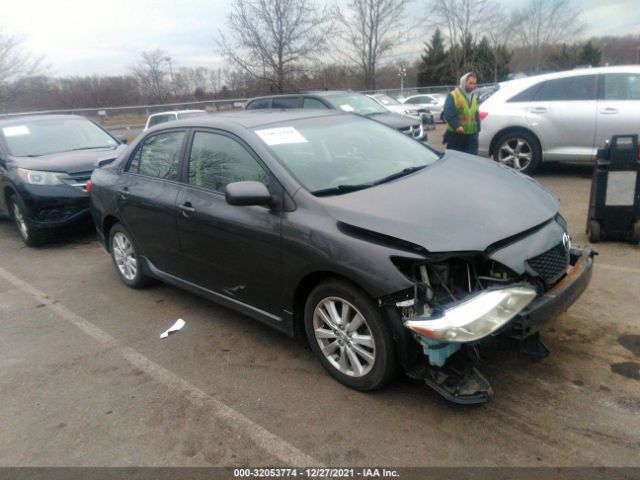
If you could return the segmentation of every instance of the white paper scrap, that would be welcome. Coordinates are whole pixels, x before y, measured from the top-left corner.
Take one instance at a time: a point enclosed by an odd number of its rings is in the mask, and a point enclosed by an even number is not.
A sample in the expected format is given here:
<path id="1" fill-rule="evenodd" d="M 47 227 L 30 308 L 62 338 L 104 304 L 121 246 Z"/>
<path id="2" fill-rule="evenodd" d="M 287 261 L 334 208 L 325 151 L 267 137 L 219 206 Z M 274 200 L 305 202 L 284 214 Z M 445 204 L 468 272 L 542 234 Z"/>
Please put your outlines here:
<path id="1" fill-rule="evenodd" d="M 27 126 L 22 125 L 20 126 L 15 126 L 7 127 L 3 128 L 3 132 L 5 137 L 24 135 L 28 135 L 30 132 Z"/>
<path id="2" fill-rule="evenodd" d="M 342 104 L 344 105 L 340 105 L 340 109 L 347 112 L 352 112 L 355 110 L 351 105 L 347 104 Z"/>
<path id="3" fill-rule="evenodd" d="M 293 127 L 281 127 L 279 128 L 275 128 L 256 130 L 256 134 L 269 146 L 283 144 L 307 143 L 307 140 Z"/>
<path id="4" fill-rule="evenodd" d="M 182 319 L 178 319 L 171 327 L 160 335 L 161 340 L 162 339 L 167 338 L 169 334 L 173 332 L 178 331 L 183 328 L 184 324 L 185 326 L 185 321 Z"/>

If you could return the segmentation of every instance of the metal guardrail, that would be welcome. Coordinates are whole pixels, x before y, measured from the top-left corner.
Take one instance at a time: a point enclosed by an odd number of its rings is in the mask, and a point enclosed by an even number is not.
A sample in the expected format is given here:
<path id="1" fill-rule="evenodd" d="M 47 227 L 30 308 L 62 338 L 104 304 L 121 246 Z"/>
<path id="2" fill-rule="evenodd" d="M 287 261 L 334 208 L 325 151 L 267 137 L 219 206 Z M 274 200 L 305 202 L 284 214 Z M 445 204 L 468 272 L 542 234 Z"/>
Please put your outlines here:
<path id="1" fill-rule="evenodd" d="M 237 98 L 233 99 L 211 100 L 150 105 L 69 109 L 62 109 L 9 113 L 0 113 L 0 118 L 39 114 L 77 114 L 91 119 L 110 128 L 125 128 L 140 124 L 144 125 L 144 121 L 151 114 L 169 110 L 202 109 L 213 112 L 242 109 L 249 98 Z M 441 86 L 417 87 L 409 87 L 401 89 L 389 89 L 367 90 L 359 92 L 367 94 L 376 93 L 385 93 L 395 98 L 405 98 L 412 95 L 434 93 L 448 93 L 456 86 L 450 85 L 439 85 Z"/>

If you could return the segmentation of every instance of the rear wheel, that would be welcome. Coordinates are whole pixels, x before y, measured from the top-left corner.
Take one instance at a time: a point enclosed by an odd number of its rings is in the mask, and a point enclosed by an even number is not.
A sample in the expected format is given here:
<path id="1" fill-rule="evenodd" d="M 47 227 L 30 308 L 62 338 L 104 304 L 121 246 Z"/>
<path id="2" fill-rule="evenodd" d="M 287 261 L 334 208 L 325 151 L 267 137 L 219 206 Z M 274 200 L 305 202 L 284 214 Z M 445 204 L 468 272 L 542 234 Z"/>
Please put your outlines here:
<path id="1" fill-rule="evenodd" d="M 541 161 L 541 150 L 538 141 L 531 133 L 524 131 L 516 131 L 506 133 L 499 138 L 495 145 L 493 156 L 494 160 L 502 164 L 513 168 L 523 173 L 530 174 L 534 172 L 538 167 Z"/>
<path id="2" fill-rule="evenodd" d="M 43 234 L 36 228 L 29 224 L 27 217 L 27 210 L 22 200 L 18 195 L 14 194 L 9 199 L 8 206 L 9 204 L 10 213 L 16 225 L 18 231 L 23 241 L 27 246 L 34 247 L 43 243 Z"/>
<path id="3" fill-rule="evenodd" d="M 380 311 L 371 299 L 361 290 L 349 283 L 341 280 L 332 280 L 321 283 L 313 290 L 307 299 L 304 318 L 306 334 L 311 348 L 329 374 L 342 383 L 354 389 L 365 391 L 380 388 L 392 379 L 396 371 L 394 346 L 390 332 Z"/>
<path id="4" fill-rule="evenodd" d="M 110 229 L 109 242 L 111 255 L 119 277 L 128 286 L 132 288 L 141 288 L 149 283 L 149 278 L 143 274 L 138 255 L 137 250 L 129 233 L 121 224 L 116 224 Z"/>

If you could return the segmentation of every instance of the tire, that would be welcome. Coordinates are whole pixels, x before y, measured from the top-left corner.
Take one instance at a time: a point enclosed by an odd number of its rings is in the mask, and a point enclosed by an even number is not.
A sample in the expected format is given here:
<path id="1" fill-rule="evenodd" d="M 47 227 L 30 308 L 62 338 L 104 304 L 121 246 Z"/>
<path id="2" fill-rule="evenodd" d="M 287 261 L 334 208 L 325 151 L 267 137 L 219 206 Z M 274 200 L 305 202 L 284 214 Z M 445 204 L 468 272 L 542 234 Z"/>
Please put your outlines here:
<path id="1" fill-rule="evenodd" d="M 149 279 L 143 272 L 138 257 L 138 251 L 134 243 L 130 234 L 121 224 L 117 223 L 111 229 L 109 235 L 109 248 L 116 271 L 121 281 L 131 288 L 141 288 L 145 286 L 149 283 Z"/>
<path id="2" fill-rule="evenodd" d="M 522 173 L 529 174 L 533 173 L 539 166 L 541 162 L 541 149 L 538 141 L 536 137 L 530 133 L 525 131 L 513 131 L 500 136 L 496 142 L 493 152 L 493 156 L 494 160 L 501 164 L 506 165 Z"/>
<path id="3" fill-rule="evenodd" d="M 35 247 L 41 245 L 44 241 L 44 236 L 42 232 L 28 223 L 27 216 L 27 210 L 21 198 L 17 194 L 13 194 L 9 198 L 8 204 L 11 217 L 15 224 L 19 234 L 25 244 L 30 247 Z"/>
<path id="4" fill-rule="evenodd" d="M 394 345 L 391 334 L 381 311 L 363 291 L 348 282 L 336 279 L 326 281 L 320 284 L 310 293 L 305 306 L 304 319 L 306 335 L 311 348 L 329 374 L 343 384 L 360 391 L 367 391 L 381 388 L 394 378 L 396 371 L 396 361 Z"/>
<path id="5" fill-rule="evenodd" d="M 589 241 L 593 243 L 598 243 L 601 239 L 601 228 L 600 223 L 596 220 L 590 220 L 589 223 Z"/>

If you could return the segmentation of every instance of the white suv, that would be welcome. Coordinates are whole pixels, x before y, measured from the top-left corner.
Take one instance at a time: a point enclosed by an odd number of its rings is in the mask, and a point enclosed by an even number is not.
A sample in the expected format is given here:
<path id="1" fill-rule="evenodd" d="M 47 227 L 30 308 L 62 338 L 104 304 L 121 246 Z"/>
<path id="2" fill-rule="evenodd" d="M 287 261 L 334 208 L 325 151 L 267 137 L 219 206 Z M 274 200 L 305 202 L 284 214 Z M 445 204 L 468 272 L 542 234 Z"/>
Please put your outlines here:
<path id="1" fill-rule="evenodd" d="M 597 149 L 615 134 L 639 133 L 640 127 L 640 65 L 581 69 L 547 74 L 506 82 L 479 107 L 482 127 L 479 137 L 479 155 L 491 156 L 497 161 L 526 173 L 531 173 L 543 162 L 568 162 L 591 163 L 595 160 Z"/>
<path id="2" fill-rule="evenodd" d="M 167 111 L 156 113 L 149 116 L 144 129 L 145 131 L 154 126 L 165 122 L 188 118 L 198 116 L 206 115 L 209 113 L 207 111 L 194 109 L 195 110 L 189 110 Z"/>

